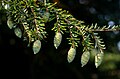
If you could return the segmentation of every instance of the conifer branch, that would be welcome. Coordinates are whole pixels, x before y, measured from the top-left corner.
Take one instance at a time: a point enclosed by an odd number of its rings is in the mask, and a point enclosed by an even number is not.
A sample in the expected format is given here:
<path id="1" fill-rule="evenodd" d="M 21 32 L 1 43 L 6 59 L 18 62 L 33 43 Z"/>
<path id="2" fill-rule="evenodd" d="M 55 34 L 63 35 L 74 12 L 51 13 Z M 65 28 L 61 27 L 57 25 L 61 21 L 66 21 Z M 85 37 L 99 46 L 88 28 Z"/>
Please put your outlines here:
<path id="1" fill-rule="evenodd" d="M 29 43 L 34 42 L 33 44 L 33 48 L 34 54 L 36 54 L 40 51 L 41 45 L 41 41 L 39 40 L 44 40 L 45 37 L 46 39 L 46 33 L 47 35 L 45 24 L 47 24 L 47 22 L 51 22 L 54 19 L 56 19 L 56 22 L 54 22 L 54 25 L 52 29 L 53 30 L 57 33 L 54 34 L 56 34 L 54 38 L 54 45 L 56 50 L 61 43 L 62 39 L 62 34 L 66 33 L 70 35 L 66 37 L 69 41 L 69 44 L 72 46 L 69 51 L 68 54 L 68 61 L 69 63 L 72 62 L 75 56 L 76 52 L 76 48 L 78 47 L 79 43 L 82 43 L 84 53 L 81 60 L 83 66 L 88 62 L 90 55 L 89 51 L 95 48 L 99 50 L 99 53 L 96 54 L 95 58 L 95 64 L 97 68 L 100 64 L 102 60 L 103 54 L 103 49 L 105 49 L 105 46 L 103 41 L 99 36 L 99 35 L 95 33 L 99 32 L 118 31 L 120 31 L 120 25 L 116 26 L 98 26 L 97 24 L 95 25 L 88 26 L 82 21 L 75 18 L 67 11 L 57 7 L 56 4 L 58 3 L 51 3 L 44 0 L 44 2 L 38 1 L 41 3 L 35 4 L 37 3 L 33 1 L 35 0 L 10 0 L 8 1 L 4 1 L 5 3 L 10 5 L 9 9 L 5 11 L 7 11 L 7 15 L 13 19 L 13 22 L 8 17 L 8 19 L 7 23 L 9 27 L 13 29 L 18 28 L 12 25 L 15 25 L 19 27 L 22 27 L 18 25 L 22 25 L 24 30 L 26 34 L 27 32 L 27 36 L 23 36 L 23 37 L 27 37 L 28 36 Z M 11 23 L 15 23 L 13 24 Z M 21 32 L 20 30 L 19 32 Z M 81 39 L 83 40 L 80 40 Z M 87 56 L 89 57 L 86 57 Z"/>

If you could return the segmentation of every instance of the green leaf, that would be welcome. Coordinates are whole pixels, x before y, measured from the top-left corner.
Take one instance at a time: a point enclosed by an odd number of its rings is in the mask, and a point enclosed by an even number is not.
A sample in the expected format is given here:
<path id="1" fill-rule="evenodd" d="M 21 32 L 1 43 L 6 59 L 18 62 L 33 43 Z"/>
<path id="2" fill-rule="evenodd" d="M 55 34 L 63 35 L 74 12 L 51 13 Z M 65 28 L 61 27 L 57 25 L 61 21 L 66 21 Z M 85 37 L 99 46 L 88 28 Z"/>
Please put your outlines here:
<path id="1" fill-rule="evenodd" d="M 20 38 L 22 37 L 22 32 L 20 28 L 15 28 L 14 31 L 15 35 Z"/>
<path id="2" fill-rule="evenodd" d="M 70 64 L 74 59 L 76 54 L 76 49 L 71 47 L 69 51 L 68 52 L 67 59 Z"/>
<path id="3" fill-rule="evenodd" d="M 104 54 L 101 50 L 99 53 L 98 51 L 96 55 L 95 56 L 95 65 L 97 69 L 98 67 L 101 63 L 103 59 Z"/>
<path id="4" fill-rule="evenodd" d="M 14 26 L 13 22 L 10 17 L 8 17 L 7 24 L 10 29 L 12 29 Z"/>
<path id="5" fill-rule="evenodd" d="M 41 47 L 41 41 L 40 40 L 36 40 L 33 44 L 33 50 L 34 54 L 36 54 L 40 51 Z"/>
<path id="6" fill-rule="evenodd" d="M 90 52 L 89 51 L 85 51 L 82 55 L 81 57 L 81 61 L 82 67 L 88 63 L 90 56 Z"/>
<path id="7" fill-rule="evenodd" d="M 62 38 L 62 34 L 59 32 L 57 32 L 54 38 L 54 45 L 56 49 L 57 49 L 60 44 L 61 44 Z"/>
<path id="8" fill-rule="evenodd" d="M 45 26 L 45 24 L 43 23 L 38 24 L 41 26 Z"/>

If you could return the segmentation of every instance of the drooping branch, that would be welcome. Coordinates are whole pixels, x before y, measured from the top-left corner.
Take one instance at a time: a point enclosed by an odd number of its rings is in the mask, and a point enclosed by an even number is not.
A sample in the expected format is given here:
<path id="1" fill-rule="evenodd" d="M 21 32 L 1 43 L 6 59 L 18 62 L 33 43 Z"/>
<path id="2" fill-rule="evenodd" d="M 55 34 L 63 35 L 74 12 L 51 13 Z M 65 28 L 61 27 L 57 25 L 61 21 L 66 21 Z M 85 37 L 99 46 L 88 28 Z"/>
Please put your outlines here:
<path id="1" fill-rule="evenodd" d="M 44 0 L 44 2 L 40 2 L 43 4 L 37 4 L 33 1 L 35 0 L 27 0 L 29 1 L 23 0 L 15 0 L 12 2 L 11 0 L 9 1 L 5 2 L 10 5 L 9 9 L 7 10 L 8 16 L 12 17 L 13 18 L 11 22 L 11 19 L 8 20 L 8 26 L 10 26 L 10 29 L 13 29 L 23 26 L 23 29 L 25 33 L 27 33 L 29 39 L 29 43 L 33 42 L 33 50 L 34 54 L 36 54 L 40 51 L 41 45 L 41 41 L 39 40 L 42 40 L 47 37 L 46 35 L 47 33 L 46 28 L 48 27 L 45 27 L 47 23 L 53 21 L 53 19 L 56 19 L 56 22 L 54 22 L 54 25 L 52 29 L 55 33 L 54 40 L 54 45 L 56 50 L 61 43 L 62 39 L 62 34 L 66 33 L 70 35 L 65 37 L 68 39 L 69 43 L 71 46 L 69 52 L 68 50 L 68 54 L 67 58 L 69 63 L 72 62 L 75 57 L 76 53 L 76 48 L 79 47 L 79 43 L 82 43 L 83 49 L 83 53 L 81 61 L 82 66 L 86 65 L 89 59 L 90 55 L 90 51 L 95 48 L 96 50 L 98 47 L 98 51 L 99 51 L 95 56 L 95 64 L 97 68 L 100 65 L 104 54 L 103 53 L 103 49 L 105 49 L 105 46 L 103 41 L 98 35 L 94 34 L 98 32 L 114 31 L 118 31 L 120 30 L 120 26 L 104 26 L 102 27 L 97 25 L 92 25 L 88 26 L 82 21 L 75 18 L 67 11 L 57 7 L 56 6 L 57 3 L 51 3 Z M 20 28 L 16 33 L 19 34 L 21 34 Z M 17 27 L 13 26 L 16 25 Z M 21 37 L 20 35 L 19 37 Z M 23 37 L 25 37 L 24 35 Z"/>

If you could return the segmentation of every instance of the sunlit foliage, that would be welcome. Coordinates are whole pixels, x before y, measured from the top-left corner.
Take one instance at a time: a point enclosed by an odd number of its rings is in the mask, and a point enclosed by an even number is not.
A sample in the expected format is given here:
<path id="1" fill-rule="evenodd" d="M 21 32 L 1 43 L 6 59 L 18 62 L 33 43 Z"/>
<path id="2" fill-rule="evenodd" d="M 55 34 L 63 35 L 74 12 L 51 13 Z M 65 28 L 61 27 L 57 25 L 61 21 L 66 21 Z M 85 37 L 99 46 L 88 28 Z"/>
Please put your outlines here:
<path id="1" fill-rule="evenodd" d="M 48 34 L 46 30 L 47 27 L 46 23 L 50 22 L 55 19 L 56 19 L 56 23 L 55 21 L 54 26 L 51 26 L 53 31 L 55 32 L 55 34 L 53 42 L 56 49 L 60 46 L 62 39 L 62 35 L 66 33 L 68 35 L 66 39 L 68 40 L 70 45 L 71 45 L 69 50 L 68 53 L 67 59 L 70 64 L 74 59 L 77 52 L 76 51 L 77 48 L 80 47 L 79 44 L 82 44 L 83 48 L 83 53 L 81 57 L 81 61 L 82 67 L 88 63 L 90 56 L 91 50 L 93 49 L 97 49 L 98 53 L 96 53 L 95 58 L 95 64 L 97 68 L 101 63 L 104 55 L 103 49 L 105 49 L 105 46 L 103 41 L 100 37 L 97 32 L 99 31 L 103 32 L 104 31 L 112 31 L 119 30 L 119 26 L 115 26 L 111 27 L 109 26 L 105 26 L 101 27 L 96 24 L 91 25 L 87 26 L 83 21 L 78 20 L 72 16 L 69 12 L 69 11 L 64 10 L 61 8 L 59 8 L 55 5 L 58 3 L 50 3 L 49 1 L 43 0 L 45 1 L 40 0 L 36 1 L 37 0 L 11 0 L 5 1 L 3 0 L 1 5 L 6 9 L 7 17 L 7 24 L 10 29 L 14 29 L 15 35 L 19 37 L 19 38 L 24 37 L 26 38 L 22 40 L 27 40 L 29 41 L 28 46 L 32 44 L 31 43 L 33 44 L 33 50 L 34 54 L 40 53 L 39 52 L 40 50 L 42 45 L 41 42 L 41 40 L 45 40 L 46 37 L 47 39 Z"/>

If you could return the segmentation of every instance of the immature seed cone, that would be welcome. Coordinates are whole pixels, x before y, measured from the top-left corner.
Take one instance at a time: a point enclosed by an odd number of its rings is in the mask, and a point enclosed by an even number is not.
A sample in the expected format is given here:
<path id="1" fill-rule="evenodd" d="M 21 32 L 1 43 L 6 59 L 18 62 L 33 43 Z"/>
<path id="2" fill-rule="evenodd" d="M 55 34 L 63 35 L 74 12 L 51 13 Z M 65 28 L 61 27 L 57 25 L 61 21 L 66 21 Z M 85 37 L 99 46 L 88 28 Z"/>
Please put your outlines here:
<path id="1" fill-rule="evenodd" d="M 76 54 L 76 49 L 71 47 L 68 52 L 67 59 L 70 64 L 74 59 Z"/>
<path id="2" fill-rule="evenodd" d="M 90 56 L 90 52 L 89 51 L 85 51 L 82 55 L 81 57 L 81 61 L 82 67 L 88 63 Z"/>
<path id="3" fill-rule="evenodd" d="M 34 54 L 36 54 L 40 51 L 41 47 L 41 41 L 40 40 L 36 40 L 33 44 L 33 50 Z"/>
<path id="4" fill-rule="evenodd" d="M 10 17 L 8 17 L 7 24 L 10 29 L 12 29 L 14 26 L 13 22 Z"/>
<path id="5" fill-rule="evenodd" d="M 15 28 L 14 31 L 15 35 L 20 38 L 22 37 L 22 32 L 20 28 Z"/>
<path id="6" fill-rule="evenodd" d="M 54 45 L 56 49 L 57 49 L 60 44 L 61 44 L 62 38 L 62 34 L 59 32 L 58 31 L 55 35 L 54 40 Z"/>
<path id="7" fill-rule="evenodd" d="M 104 54 L 101 50 L 101 52 L 97 52 L 97 54 L 95 56 L 95 65 L 97 69 L 98 67 L 101 63 L 103 59 Z"/>

